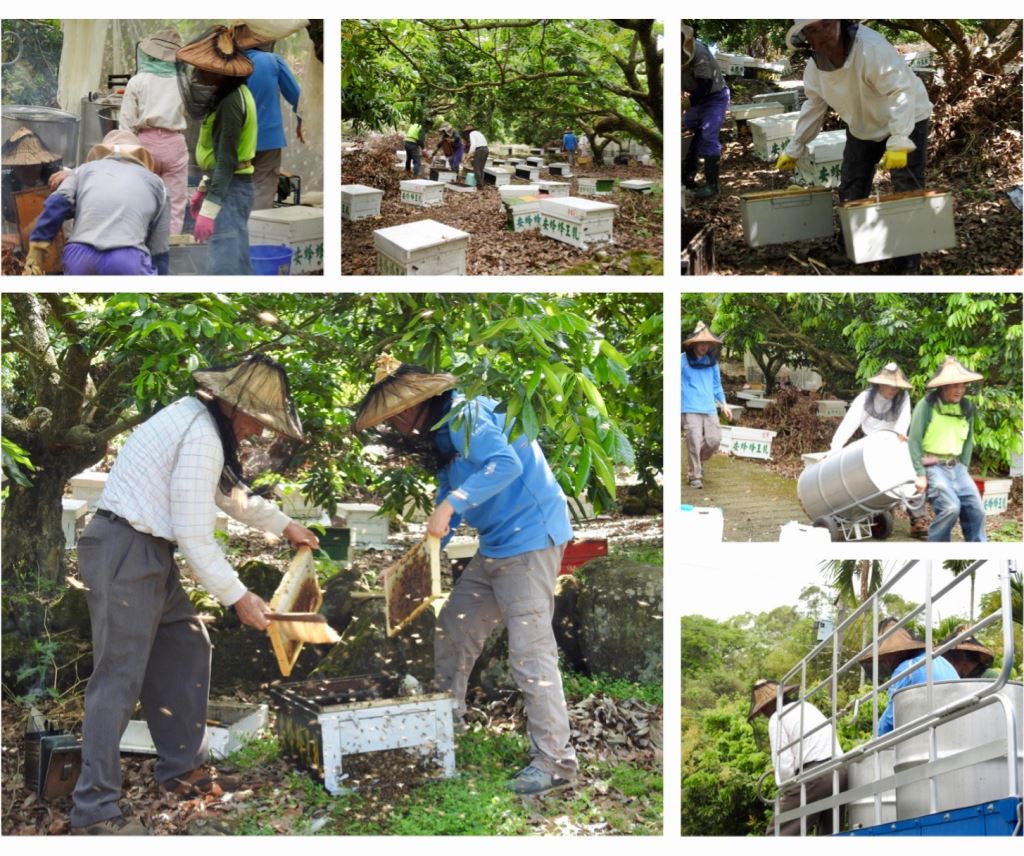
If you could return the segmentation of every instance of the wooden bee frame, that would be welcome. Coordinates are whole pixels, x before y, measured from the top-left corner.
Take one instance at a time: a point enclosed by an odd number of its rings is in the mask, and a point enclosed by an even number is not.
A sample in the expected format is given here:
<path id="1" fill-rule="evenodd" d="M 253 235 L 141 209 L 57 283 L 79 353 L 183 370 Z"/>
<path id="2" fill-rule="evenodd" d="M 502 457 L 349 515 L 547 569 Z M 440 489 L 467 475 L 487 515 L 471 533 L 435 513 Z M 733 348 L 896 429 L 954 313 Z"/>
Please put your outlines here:
<path id="1" fill-rule="evenodd" d="M 425 610 L 441 592 L 440 579 L 440 542 L 438 538 L 429 535 L 409 550 L 402 558 L 383 573 L 387 635 L 393 637 Z"/>
<path id="2" fill-rule="evenodd" d="M 323 598 L 315 572 L 311 548 L 302 546 L 297 552 L 281 581 L 270 602 L 271 611 L 280 612 L 317 612 L 322 604 Z M 281 623 L 272 621 L 267 631 L 282 677 L 289 677 L 305 643 L 285 635 Z"/>

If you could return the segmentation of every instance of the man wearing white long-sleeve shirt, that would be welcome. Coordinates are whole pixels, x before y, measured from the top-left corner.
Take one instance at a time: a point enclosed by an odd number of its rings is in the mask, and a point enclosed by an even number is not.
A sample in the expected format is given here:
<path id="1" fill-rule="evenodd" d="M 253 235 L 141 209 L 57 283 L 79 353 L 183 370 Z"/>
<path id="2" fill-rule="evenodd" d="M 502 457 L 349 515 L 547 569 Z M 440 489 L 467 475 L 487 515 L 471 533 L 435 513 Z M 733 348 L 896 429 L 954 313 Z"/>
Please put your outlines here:
<path id="1" fill-rule="evenodd" d="M 477 191 L 481 191 L 485 188 L 484 170 L 489 152 L 487 140 L 472 124 L 467 124 L 462 131 L 462 136 L 466 143 L 467 156 L 471 158 L 476 184 Z"/>
<path id="2" fill-rule="evenodd" d="M 263 631 L 267 626 L 268 604 L 242 584 L 214 539 L 214 523 L 218 507 L 242 522 L 288 539 L 294 546 L 319 544 L 315 535 L 245 488 L 237 453 L 238 442 L 268 429 L 301 441 L 302 428 L 293 406 L 283 368 L 265 357 L 250 357 L 237 365 L 195 372 L 198 396 L 178 399 L 137 428 L 119 453 L 94 516 L 78 543 L 80 573 L 85 583 L 92 628 L 94 668 L 86 691 L 81 773 L 75 791 L 70 823 L 75 834 L 146 834 L 141 824 L 123 819 L 118 803 L 121 787 L 119 740 L 136 702 L 140 697 L 158 754 L 154 777 L 166 790 L 187 798 L 221 792 L 238 785 L 207 767 L 206 729 L 211 647 L 209 638 L 182 588 L 173 552 L 178 548 L 201 584 L 222 603 L 234 607 L 242 623 Z"/>
<path id="3" fill-rule="evenodd" d="M 806 98 L 794 134 L 777 163 L 778 170 L 793 169 L 809 143 L 819 134 L 829 106 L 837 113 L 847 127 L 839 190 L 841 203 L 869 197 L 877 163 L 890 172 L 896 192 L 924 189 L 929 120 L 933 108 L 922 81 L 914 74 L 898 51 L 882 35 L 855 21 L 798 19 L 787 33 L 787 45 L 794 50 L 809 48 L 811 52 L 804 71 L 804 86 Z M 909 256 L 894 262 L 896 272 L 913 273 L 920 267 L 920 256 Z M 841 252 L 836 261 L 846 258 Z"/>
<path id="4" fill-rule="evenodd" d="M 790 700 L 792 694 L 799 689 L 795 684 L 783 688 L 783 706 L 780 713 L 778 707 L 779 683 L 762 679 L 754 684 L 748 722 L 759 714 L 769 718 L 768 731 L 776 783 L 780 790 L 779 812 L 783 813 L 800 806 L 800 788 L 789 785 L 790 780 L 813 767 L 844 755 L 833 728 L 825 716 L 811 703 Z M 833 777 L 831 773 L 807 782 L 806 787 L 806 805 L 833 794 Z M 809 834 L 815 828 L 820 835 L 832 834 L 832 813 L 831 809 L 807 815 L 806 829 Z M 779 835 L 800 835 L 800 819 L 780 823 Z M 846 771 L 844 767 L 840 772 L 839 791 L 846 787 Z M 766 835 L 775 835 L 775 819 L 766 828 Z"/>

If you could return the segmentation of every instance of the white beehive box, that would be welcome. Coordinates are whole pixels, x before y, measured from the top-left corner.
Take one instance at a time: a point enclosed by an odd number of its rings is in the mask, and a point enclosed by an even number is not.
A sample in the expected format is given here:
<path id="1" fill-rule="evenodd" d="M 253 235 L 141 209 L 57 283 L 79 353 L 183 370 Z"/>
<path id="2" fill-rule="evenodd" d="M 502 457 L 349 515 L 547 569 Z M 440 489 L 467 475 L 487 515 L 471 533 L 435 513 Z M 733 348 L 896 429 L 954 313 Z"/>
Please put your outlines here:
<path id="1" fill-rule="evenodd" d="M 729 76 L 743 76 L 745 67 L 747 63 L 753 61 L 753 57 L 746 55 L 741 55 L 719 52 L 716 56 L 716 60 L 723 74 Z"/>
<path id="2" fill-rule="evenodd" d="M 840 400 L 827 400 L 821 399 L 816 402 L 817 406 L 817 414 L 819 417 L 834 418 L 842 418 L 845 414 L 847 406 L 847 402 Z"/>
<path id="3" fill-rule="evenodd" d="M 86 470 L 72 477 L 69 481 L 72 493 L 72 498 L 87 501 L 89 512 L 95 512 L 99 500 L 107 481 L 108 473 Z"/>
<path id="4" fill-rule="evenodd" d="M 515 177 L 532 182 L 536 182 L 540 177 L 540 168 L 520 163 L 515 166 Z"/>
<path id="5" fill-rule="evenodd" d="M 341 185 L 342 211 L 342 218 L 353 222 L 379 215 L 381 202 L 384 195 L 384 191 L 368 186 L 357 184 Z"/>
<path id="6" fill-rule="evenodd" d="M 772 442 L 777 433 L 770 430 L 733 426 L 731 432 L 730 454 L 735 456 L 767 460 L 771 458 L 771 448 Z"/>
<path id="7" fill-rule="evenodd" d="M 404 169 L 406 165 L 407 155 L 404 149 L 400 150 L 395 150 L 395 156 L 396 158 L 394 166 Z"/>
<path id="8" fill-rule="evenodd" d="M 506 186 L 511 184 L 513 174 L 513 169 L 509 167 L 499 166 L 485 168 L 484 173 L 485 184 L 497 186 Z"/>
<path id="9" fill-rule="evenodd" d="M 841 179 L 841 169 L 846 140 L 846 130 L 822 132 L 813 140 L 807 144 L 807 152 L 797 162 L 797 170 L 799 178 L 805 185 L 830 188 L 838 187 Z"/>
<path id="10" fill-rule="evenodd" d="M 544 157 L 532 155 L 526 158 L 526 162 L 529 166 L 540 167 L 544 167 L 546 163 Z"/>
<path id="11" fill-rule="evenodd" d="M 798 111 L 754 118 L 748 121 L 753 142 L 755 155 L 763 161 L 774 163 L 783 152 L 795 130 L 797 120 L 800 115 Z"/>
<path id="12" fill-rule="evenodd" d="M 583 249 L 594 243 L 612 241 L 615 212 L 619 206 L 608 203 L 574 197 L 567 197 L 556 199 L 541 199 L 541 234 Z"/>
<path id="13" fill-rule="evenodd" d="M 453 171 L 440 168 L 431 168 L 429 175 L 431 180 L 444 184 L 455 182 L 457 179 L 457 174 Z"/>
<path id="14" fill-rule="evenodd" d="M 771 404 L 775 403 L 774 399 L 757 397 L 749 399 L 746 403 L 746 408 L 753 410 L 764 410 Z"/>
<path id="15" fill-rule="evenodd" d="M 486 161 L 486 166 L 502 166 L 506 165 L 506 160 L 503 158 L 489 158 L 487 162 Z"/>
<path id="16" fill-rule="evenodd" d="M 548 166 L 548 170 L 551 175 L 562 177 L 571 177 L 572 174 L 570 165 L 565 163 L 553 163 Z"/>
<path id="17" fill-rule="evenodd" d="M 737 426 L 730 424 L 724 424 L 720 426 L 721 438 L 717 451 L 718 453 L 727 455 L 731 452 L 732 436 L 732 430 Z"/>
<path id="18" fill-rule="evenodd" d="M 430 219 L 374 230 L 374 243 L 378 256 L 378 273 L 386 275 L 466 275 L 466 254 L 470 234 Z"/>
<path id="19" fill-rule="evenodd" d="M 784 105 L 776 101 L 764 101 L 752 103 L 732 105 L 729 109 L 733 118 L 737 120 L 748 120 L 754 118 L 783 114 L 785 111 Z"/>
<path id="20" fill-rule="evenodd" d="M 579 193 L 587 195 L 603 195 L 612 193 L 614 186 L 614 179 L 610 178 L 587 177 L 583 176 L 577 178 L 577 185 Z"/>
<path id="21" fill-rule="evenodd" d="M 952 193 L 938 190 L 922 190 L 883 196 L 877 201 L 870 199 L 842 204 L 838 209 L 847 255 L 857 264 L 956 247 Z"/>
<path id="22" fill-rule="evenodd" d="M 284 244 L 292 249 L 291 275 L 300 275 L 324 270 L 323 208 L 302 206 L 286 206 L 278 208 L 253 211 L 249 216 L 248 229 L 250 244 Z"/>
<path id="23" fill-rule="evenodd" d="M 539 156 L 543 155 L 543 148 L 531 147 L 529 150 L 529 154 L 532 156 Z"/>
<path id="24" fill-rule="evenodd" d="M 741 195 L 741 213 L 744 237 L 748 246 L 759 247 L 782 243 L 831 237 L 833 233 L 832 192 L 823 188 L 771 191 Z"/>
<path id="25" fill-rule="evenodd" d="M 510 157 L 507 162 L 509 166 L 513 168 L 523 163 L 523 159 L 519 157 Z"/>
<path id="26" fill-rule="evenodd" d="M 904 59 L 911 68 L 927 68 L 931 66 L 932 59 L 930 51 L 924 50 L 923 51 L 909 52 L 904 55 Z"/>
<path id="27" fill-rule="evenodd" d="M 508 210 L 509 224 L 513 232 L 520 232 L 539 229 L 542 219 L 540 212 L 540 204 L 541 198 L 537 196 L 526 196 L 522 197 L 511 197 L 503 202 Z"/>
<path id="28" fill-rule="evenodd" d="M 773 102 L 781 104 L 784 112 L 796 111 L 799 107 L 800 97 L 799 92 L 795 90 L 786 90 L 784 91 L 777 91 L 753 96 L 753 102 L 759 104 Z"/>
<path id="29" fill-rule="evenodd" d="M 730 413 L 731 417 L 734 422 L 740 418 L 744 414 L 745 406 L 728 404 L 726 406 Z"/>
<path id="30" fill-rule="evenodd" d="M 440 182 L 423 179 L 400 181 L 400 198 L 402 202 L 422 207 L 435 207 L 443 204 L 443 191 L 444 185 Z"/>
<path id="31" fill-rule="evenodd" d="M 281 511 L 292 519 L 305 520 L 319 520 L 324 514 L 324 509 L 306 498 L 300 487 L 284 489 L 278 487 L 275 492 L 281 497 Z"/>
<path id="32" fill-rule="evenodd" d="M 651 194 L 653 190 L 653 181 L 637 179 L 620 181 L 619 188 L 624 190 L 646 194 Z"/>
<path id="33" fill-rule="evenodd" d="M 561 198 L 570 196 L 570 183 L 538 179 L 536 183 L 540 195 L 555 198 Z"/>
<path id="34" fill-rule="evenodd" d="M 269 725 L 269 705 L 226 701 L 210 700 L 208 707 L 207 740 L 210 755 L 217 759 L 225 758 L 256 737 L 260 731 Z M 141 754 L 158 754 L 146 720 L 130 720 L 122 735 L 119 748 L 122 752 Z"/>
<path id="35" fill-rule="evenodd" d="M 525 196 L 535 196 L 540 194 L 540 187 L 536 184 L 528 184 L 524 185 L 510 185 L 498 188 L 500 196 L 503 201 L 513 198 Z"/>
<path id="36" fill-rule="evenodd" d="M 340 503 L 337 507 L 336 516 L 344 518 L 350 531 L 351 546 L 356 549 L 387 549 L 389 525 L 387 515 L 378 515 L 381 506 L 370 503 Z"/>
<path id="37" fill-rule="evenodd" d="M 986 515 L 998 515 L 1006 512 L 1008 508 L 1009 494 L 1013 481 L 1009 479 L 985 479 L 984 481 L 985 488 L 982 500 L 984 509 Z"/>
<path id="38" fill-rule="evenodd" d="M 84 528 L 86 515 L 88 511 L 88 502 L 82 499 L 62 497 L 62 527 L 65 543 L 65 549 L 72 549 L 77 544 L 78 536 Z"/>
<path id="39" fill-rule="evenodd" d="M 825 451 L 826 452 L 813 452 L 801 454 L 801 459 L 805 469 L 810 466 L 814 465 L 818 463 L 828 456 L 829 452 Z"/>

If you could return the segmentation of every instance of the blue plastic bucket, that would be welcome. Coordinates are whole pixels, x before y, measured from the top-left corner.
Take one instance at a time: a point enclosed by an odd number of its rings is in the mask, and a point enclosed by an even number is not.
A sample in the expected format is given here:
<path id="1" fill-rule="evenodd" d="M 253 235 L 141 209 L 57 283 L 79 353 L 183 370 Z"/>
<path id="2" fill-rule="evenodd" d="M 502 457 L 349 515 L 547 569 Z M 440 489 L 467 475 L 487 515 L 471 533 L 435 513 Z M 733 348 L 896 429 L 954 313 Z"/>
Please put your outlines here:
<path id="1" fill-rule="evenodd" d="M 471 186 L 476 187 L 476 179 L 475 174 L 469 172 L 466 176 L 465 182 L 467 186 Z"/>
<path id="2" fill-rule="evenodd" d="M 256 275 L 289 275 L 292 257 L 292 249 L 287 245 L 251 245 L 250 250 L 252 273 Z"/>

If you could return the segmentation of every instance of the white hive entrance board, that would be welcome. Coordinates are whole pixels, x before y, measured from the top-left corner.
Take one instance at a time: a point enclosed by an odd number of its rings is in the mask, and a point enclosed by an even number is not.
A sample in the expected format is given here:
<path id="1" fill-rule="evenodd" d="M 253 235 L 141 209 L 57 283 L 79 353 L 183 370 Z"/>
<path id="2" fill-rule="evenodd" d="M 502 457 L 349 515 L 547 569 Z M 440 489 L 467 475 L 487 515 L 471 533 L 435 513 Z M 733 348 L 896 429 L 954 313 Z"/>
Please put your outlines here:
<path id="1" fill-rule="evenodd" d="M 428 535 L 405 554 L 402 558 L 383 573 L 383 579 L 388 638 L 395 636 L 431 604 L 432 600 L 440 595 L 440 542 L 438 538 Z"/>

